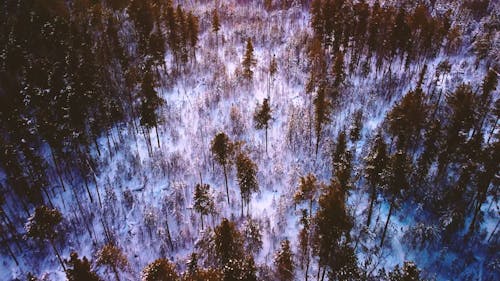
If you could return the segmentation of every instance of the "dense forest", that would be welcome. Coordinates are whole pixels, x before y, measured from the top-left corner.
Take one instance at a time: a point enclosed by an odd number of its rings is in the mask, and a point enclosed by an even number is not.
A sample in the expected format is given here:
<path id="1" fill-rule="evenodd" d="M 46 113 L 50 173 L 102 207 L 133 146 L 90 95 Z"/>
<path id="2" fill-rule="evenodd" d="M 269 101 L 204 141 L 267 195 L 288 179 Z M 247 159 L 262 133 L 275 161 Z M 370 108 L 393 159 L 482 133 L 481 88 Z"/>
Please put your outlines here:
<path id="1" fill-rule="evenodd" d="M 189 0 L 0 0 L 0 280 L 81 281 L 116 280 L 169 281 L 379 280 L 398 281 L 437 280 L 500 280 L 500 125 L 500 1 L 490 0 Z"/>

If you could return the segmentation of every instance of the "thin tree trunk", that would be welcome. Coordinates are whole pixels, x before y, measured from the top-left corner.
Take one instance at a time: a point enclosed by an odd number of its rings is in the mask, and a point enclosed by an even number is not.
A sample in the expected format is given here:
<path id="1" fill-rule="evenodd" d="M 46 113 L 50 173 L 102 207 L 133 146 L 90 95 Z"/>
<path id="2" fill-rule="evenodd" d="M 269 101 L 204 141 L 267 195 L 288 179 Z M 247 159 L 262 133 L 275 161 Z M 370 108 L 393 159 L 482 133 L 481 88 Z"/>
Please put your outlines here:
<path id="1" fill-rule="evenodd" d="M 94 172 L 93 171 L 93 176 L 94 182 L 96 189 L 96 190 L 98 197 L 99 204 L 102 209 L 102 203 L 100 194 L 99 189 L 97 182 L 96 176 Z"/>
<path id="2" fill-rule="evenodd" d="M 155 127 L 155 131 L 157 139 L 158 148 L 160 148 L 160 140 L 158 132 L 158 129 L 156 125 Z"/>
<path id="3" fill-rule="evenodd" d="M 98 139 L 94 138 L 94 142 L 96 149 L 98 153 L 99 158 L 101 155 L 100 149 L 98 143 L 97 144 L 97 140 Z"/>
<path id="4" fill-rule="evenodd" d="M 311 258 L 307 257 L 306 265 L 305 276 L 305 281 L 308 281 L 308 273 L 309 269 L 310 259 Z"/>
<path id="5" fill-rule="evenodd" d="M 380 245 L 381 249 L 382 248 L 384 241 L 386 233 L 389 223 L 391 215 L 393 210 L 394 204 L 395 199 L 393 198 L 391 202 L 389 211 L 388 215 L 384 228 Z"/>
<path id="6" fill-rule="evenodd" d="M 268 129 L 266 125 L 265 132 L 265 143 L 266 155 L 268 151 L 268 134 L 267 129 Z"/>
<path id="7" fill-rule="evenodd" d="M 53 240 L 51 238 L 49 241 L 59 261 L 64 271 L 65 272 L 66 272 L 66 268 L 62 259 L 55 245 Z"/>
<path id="8" fill-rule="evenodd" d="M 64 192 L 66 191 L 64 184 L 59 167 L 59 166 L 54 153 L 52 148 L 49 144 L 49 146 L 51 153 L 52 158 L 55 166 L 56 173 L 58 176 L 61 186 L 62 187 Z"/>
<path id="9" fill-rule="evenodd" d="M 323 270 L 322 276 L 321 277 L 321 281 L 323 281 L 324 280 L 327 269 L 326 266 Z"/>
<path id="10" fill-rule="evenodd" d="M 372 215 L 374 203 L 376 195 L 376 190 L 374 185 L 373 184 L 372 189 L 370 203 L 369 211 L 368 213 L 367 224 L 366 224 L 368 228 L 370 226 Z"/>
<path id="11" fill-rule="evenodd" d="M 173 244 L 169 228 L 168 219 L 167 217 L 166 221 L 166 225 L 167 237 L 169 245 L 171 249 L 172 252 L 174 250 L 173 245 Z"/>
<path id="12" fill-rule="evenodd" d="M 113 271 L 117 281 L 120 281 L 119 275 L 117 269 L 115 265 L 113 265 L 112 268 Z"/>
<path id="13" fill-rule="evenodd" d="M 226 166 L 224 163 L 223 167 L 225 179 L 226 191 L 227 197 L 227 201 L 229 205 L 230 203 L 229 195 L 228 186 L 228 182 L 227 175 Z"/>
<path id="14" fill-rule="evenodd" d="M 486 143 L 489 144 L 491 138 L 496 128 L 499 118 L 497 117 L 494 124 L 491 129 L 489 133 L 489 135 Z"/>
<path id="15" fill-rule="evenodd" d="M 14 253 L 10 247 L 3 231 L 4 230 L 0 230 L 1 236 L 2 234 L 2 239 L 9 253 L 9 254 L 15 262 L 18 267 L 19 265 L 19 263 Z"/>
<path id="16" fill-rule="evenodd" d="M 482 205 L 478 195 L 477 201 L 474 212 L 473 218 L 470 224 L 469 228 L 468 235 L 471 235 L 473 233 L 475 226 L 476 220 Z"/>
<path id="17" fill-rule="evenodd" d="M 82 176 L 84 180 L 84 184 L 89 197 L 91 203 L 93 203 L 93 198 L 90 191 L 86 177 L 85 177 L 82 172 Z"/>
<path id="18" fill-rule="evenodd" d="M 496 225 L 491 234 L 490 235 L 490 236 L 487 242 L 489 243 L 490 241 L 493 237 L 495 233 L 498 228 L 498 227 L 500 224 L 500 220 L 499 220 Z"/>

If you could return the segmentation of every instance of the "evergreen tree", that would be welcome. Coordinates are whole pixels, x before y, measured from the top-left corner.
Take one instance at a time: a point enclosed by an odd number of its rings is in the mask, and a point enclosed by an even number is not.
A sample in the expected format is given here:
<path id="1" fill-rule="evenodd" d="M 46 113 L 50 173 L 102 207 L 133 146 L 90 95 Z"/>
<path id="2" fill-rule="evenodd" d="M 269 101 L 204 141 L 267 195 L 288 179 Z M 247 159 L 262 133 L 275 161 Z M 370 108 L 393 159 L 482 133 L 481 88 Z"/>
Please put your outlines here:
<path id="1" fill-rule="evenodd" d="M 261 231 L 259 223 L 255 220 L 250 218 L 245 221 L 244 229 L 242 234 L 246 252 L 251 253 L 258 254 L 262 248 L 263 244 Z"/>
<path id="2" fill-rule="evenodd" d="M 351 126 L 350 127 L 350 139 L 353 143 L 357 141 L 361 138 L 361 132 L 363 128 L 363 122 L 362 124 L 363 118 L 363 113 L 361 109 L 358 109 L 354 114 L 353 118 L 353 122 Z"/>
<path id="3" fill-rule="evenodd" d="M 236 158 L 237 178 L 240 189 L 242 204 L 241 214 L 243 217 L 243 210 L 245 203 L 247 206 L 247 216 L 250 201 L 252 193 L 260 191 L 257 180 L 257 166 L 244 152 L 240 152 Z"/>
<path id="4" fill-rule="evenodd" d="M 220 224 L 214 229 L 215 237 L 214 236 L 216 258 L 219 268 L 224 268 L 229 265 L 232 260 L 240 260 L 243 256 L 243 244 L 240 232 L 237 229 L 234 223 L 224 218 Z"/>
<path id="5" fill-rule="evenodd" d="M 332 182 L 332 184 L 319 199 L 319 208 L 314 219 L 315 230 L 314 237 L 314 246 L 315 252 L 319 259 L 318 274 L 322 271 L 321 280 L 323 280 L 328 268 L 331 273 L 340 272 L 342 268 L 347 267 L 352 260 L 347 258 L 346 251 L 349 247 L 350 236 L 349 234 L 353 224 L 352 219 L 346 208 L 345 198 L 345 194 L 338 182 Z"/>
<path id="6" fill-rule="evenodd" d="M 418 281 L 422 280 L 420 277 L 420 271 L 415 264 L 416 263 L 405 261 L 402 268 L 400 269 L 399 265 L 396 265 L 393 271 L 390 272 L 388 278 L 389 281 Z"/>
<path id="7" fill-rule="evenodd" d="M 254 56 L 254 49 L 251 38 L 248 38 L 246 42 L 246 47 L 245 52 L 242 63 L 243 71 L 243 77 L 249 81 L 253 80 L 253 72 L 252 68 L 256 65 L 257 62 Z"/>
<path id="8" fill-rule="evenodd" d="M 158 147 L 160 147 L 160 141 L 158 133 L 158 127 L 159 117 L 156 112 L 160 106 L 165 102 L 158 94 L 154 88 L 155 87 L 152 72 L 150 69 L 145 72 L 141 86 L 141 107 L 140 111 L 141 115 L 141 125 L 147 129 L 146 133 L 149 144 L 149 129 L 154 127 L 157 137 Z"/>
<path id="9" fill-rule="evenodd" d="M 303 226 L 299 233 L 299 245 L 298 256 L 300 261 L 301 267 L 304 271 L 305 279 L 307 281 L 309 276 L 308 276 L 311 258 L 310 243 L 311 232 L 310 227 L 310 218 L 308 214 L 306 209 L 302 209 L 302 214 L 300 220 L 300 224 Z M 305 270 L 304 268 L 305 265 Z"/>
<path id="10" fill-rule="evenodd" d="M 342 83 L 343 85 L 346 75 L 344 67 L 344 53 L 340 51 L 338 51 L 335 56 L 335 59 L 332 67 L 333 85 L 334 88 L 338 88 Z"/>
<path id="11" fill-rule="evenodd" d="M 203 220 L 203 216 L 205 216 L 213 212 L 215 206 L 212 195 L 211 196 L 210 190 L 210 186 L 207 184 L 198 184 L 195 186 L 194 199 L 194 208 L 200 215 L 201 222 L 202 226 L 202 230 L 204 227 Z"/>
<path id="12" fill-rule="evenodd" d="M 273 55 L 269 65 L 269 73 L 268 92 L 268 99 L 270 99 L 270 91 L 273 86 L 274 78 L 278 70 L 278 66 L 277 64 L 275 55 Z"/>
<path id="13" fill-rule="evenodd" d="M 323 128 L 326 123 L 330 121 L 330 116 L 331 106 L 329 102 L 326 97 L 326 90 L 324 86 L 325 85 L 321 85 L 318 90 L 316 96 L 314 100 L 315 129 L 316 135 L 316 147 L 315 152 L 317 156 L 318 153 L 320 140 Z"/>
<path id="14" fill-rule="evenodd" d="M 388 166 L 389 158 L 387 154 L 387 147 L 380 133 L 378 133 L 375 138 L 373 142 L 372 147 L 368 155 L 365 159 L 365 177 L 370 187 L 370 205 L 368 213 L 367 224 L 369 228 L 373 211 L 374 204 L 376 200 L 377 194 L 377 189 L 383 187 L 385 178 L 384 179 L 385 170 Z"/>
<path id="15" fill-rule="evenodd" d="M 233 143 L 230 141 L 228 136 L 223 132 L 219 132 L 221 133 L 216 134 L 214 138 L 211 143 L 211 150 L 212 154 L 215 159 L 223 168 L 225 180 L 226 192 L 228 204 L 230 203 L 229 197 L 229 193 L 227 175 L 227 167 L 230 163 L 233 152 Z"/>
<path id="16" fill-rule="evenodd" d="M 290 241 L 286 239 L 281 242 L 281 247 L 275 255 L 274 264 L 275 262 L 275 269 L 277 280 L 282 281 L 294 280 L 294 272 L 295 266 L 293 260 L 293 256 L 292 252 L 290 248 Z"/>
<path id="17" fill-rule="evenodd" d="M 451 161 L 460 159 L 460 149 L 466 141 L 469 132 L 474 126 L 477 117 L 475 113 L 476 101 L 471 86 L 466 84 L 462 84 L 452 93 L 448 94 L 446 98 L 449 117 L 448 124 L 445 130 L 446 134 L 444 148 L 439 155 L 439 163 L 438 172 L 441 176 L 445 171 Z"/>
<path id="18" fill-rule="evenodd" d="M 337 179 L 341 186 L 344 192 L 348 192 L 351 188 L 351 183 L 350 183 L 352 167 L 352 156 L 351 152 L 347 149 L 347 140 L 345 131 L 341 131 L 338 136 L 336 146 L 332 156 L 333 160 L 333 176 Z"/>
<path id="19" fill-rule="evenodd" d="M 212 31 L 216 33 L 216 43 L 218 49 L 218 33 L 220 30 L 221 25 L 220 25 L 218 12 L 217 9 L 214 9 L 212 12 Z"/>
<path id="20" fill-rule="evenodd" d="M 298 204 L 304 201 L 308 201 L 309 209 L 309 214 L 312 214 L 312 205 L 316 198 L 318 190 L 320 189 L 320 185 L 317 180 L 314 174 L 310 173 L 307 175 L 299 178 L 299 185 L 293 197 L 295 204 Z"/>
<path id="21" fill-rule="evenodd" d="M 189 46 L 190 47 L 193 59 L 196 59 L 196 49 L 199 39 L 199 20 L 197 16 L 193 15 L 193 13 L 192 12 L 188 12 L 187 19 L 187 35 Z"/>
<path id="22" fill-rule="evenodd" d="M 149 264 L 145 267 L 142 271 L 141 281 L 176 281 L 180 280 L 177 273 L 175 269 L 175 265 L 168 260 L 163 258 L 160 258 Z"/>
<path id="23" fill-rule="evenodd" d="M 62 216 L 60 212 L 56 209 L 51 209 L 46 206 L 38 206 L 32 215 L 28 220 L 26 227 L 26 233 L 27 237 L 43 240 L 48 240 L 52 247 L 64 271 L 66 271 L 66 268 L 60 255 L 55 245 L 55 239 L 58 233 L 58 227 L 62 221 Z"/>
<path id="24" fill-rule="evenodd" d="M 403 97 L 403 99 L 391 110 L 387 116 L 389 123 L 389 131 L 392 135 L 392 136 L 397 138 L 397 148 L 405 150 L 413 143 L 414 144 L 419 135 L 419 133 L 426 119 L 426 114 L 427 110 L 423 98 L 423 93 L 419 87 L 415 91 L 411 91 Z"/>
<path id="25" fill-rule="evenodd" d="M 118 281 L 120 280 L 119 276 L 118 269 L 125 270 L 128 266 L 128 261 L 126 257 L 121 250 L 121 249 L 114 245 L 110 244 L 106 244 L 99 252 L 97 256 L 97 264 L 106 266 L 110 267 L 115 276 L 116 280 Z"/>
<path id="26" fill-rule="evenodd" d="M 91 266 L 90 263 L 86 257 L 83 257 L 83 259 L 79 259 L 77 253 L 73 252 L 70 255 L 70 260 L 66 261 L 69 266 L 66 272 L 66 276 L 69 281 L 99 281 L 101 280 L 95 272 L 91 270 Z"/>
<path id="27" fill-rule="evenodd" d="M 223 280 L 224 276 L 223 274 L 224 273 L 219 270 L 211 268 L 207 269 L 197 269 L 194 273 L 183 276 L 182 281 L 218 281 Z"/>
<path id="28" fill-rule="evenodd" d="M 269 104 L 269 99 L 265 98 L 262 105 L 261 106 L 258 102 L 256 108 L 254 115 L 254 120 L 256 130 L 257 129 L 263 129 L 265 130 L 265 134 L 266 152 L 267 154 L 267 132 L 269 127 L 269 123 L 272 117 L 271 115 L 272 111 Z"/>
<path id="29" fill-rule="evenodd" d="M 388 169 L 386 171 L 384 183 L 383 190 L 390 204 L 387 218 L 382 235 L 380 246 L 382 248 L 391 216 L 393 212 L 393 209 L 397 207 L 398 201 L 402 199 L 404 192 L 408 190 L 409 186 L 409 177 L 411 170 L 411 163 L 406 154 L 402 151 L 398 150 L 395 154 L 390 157 Z"/>

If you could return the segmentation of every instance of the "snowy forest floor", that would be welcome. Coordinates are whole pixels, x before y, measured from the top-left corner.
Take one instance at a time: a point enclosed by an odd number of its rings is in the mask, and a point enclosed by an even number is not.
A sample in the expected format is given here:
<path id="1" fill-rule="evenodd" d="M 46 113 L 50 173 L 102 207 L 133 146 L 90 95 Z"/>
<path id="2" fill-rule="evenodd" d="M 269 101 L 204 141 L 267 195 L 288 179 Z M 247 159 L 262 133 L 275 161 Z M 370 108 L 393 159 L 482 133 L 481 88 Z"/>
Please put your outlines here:
<path id="1" fill-rule="evenodd" d="M 340 103 L 333 111 L 330 124 L 326 126 L 318 155 L 314 151 L 315 136 L 312 128 L 311 99 L 304 91 L 308 75 L 306 42 L 310 39 L 309 14 L 299 8 L 269 13 L 254 4 L 243 6 L 225 5 L 219 10 L 222 27 L 217 37 L 210 26 L 212 4 L 185 7 L 200 16 L 200 40 L 195 61 L 174 80 L 171 70 L 157 90 L 166 102 L 161 111 L 162 120 L 158 130 L 160 147 L 153 129 L 150 136 L 155 152 L 149 156 L 144 135 L 129 127 L 118 127 L 111 131 L 109 147 L 105 135 L 99 141 L 101 155 L 97 180 L 103 207 L 96 201 L 89 203 L 83 183 L 72 183 L 70 179 L 65 179 L 77 192 L 54 190 L 57 195 L 53 202 L 66 218 L 68 228 L 80 227 L 65 237 L 66 246 L 61 252 L 65 258 L 74 250 L 82 256 L 93 257 L 104 241 L 105 231 L 113 235 L 130 262 L 129 270 L 120 274 L 123 280 L 136 280 L 144 266 L 158 257 L 168 257 L 182 270 L 198 238 L 203 235 L 199 215 L 192 209 L 194 186 L 201 181 L 210 185 L 215 194 L 216 214 L 205 219 L 205 229 L 216 226 L 223 217 L 231 218 L 241 226 L 247 218 L 246 213 L 260 223 L 264 244 L 256 257 L 256 263 L 270 265 L 281 239 L 289 238 L 293 249 L 297 248 L 300 207 L 293 204 L 293 196 L 300 176 L 312 173 L 327 184 L 331 177 L 331 149 L 339 130 L 348 129 L 357 108 L 364 111 L 364 126 L 360 142 L 350 145 L 354 152 L 354 179 L 360 175 L 364 149 L 394 102 L 414 87 L 423 63 L 411 65 L 409 72 L 401 71 L 399 61 L 393 63 L 392 72 L 372 70 L 366 79 L 356 73 L 348 76 Z M 434 252 L 413 250 L 405 244 L 404 236 L 416 210 L 402 209 L 391 220 L 387 242 L 382 250 L 377 249 L 388 210 L 387 203 L 379 204 L 374 215 L 376 223 L 368 230 L 364 228 L 369 198 L 360 180 L 348 199 L 350 209 L 356 221 L 351 235 L 358 240 L 356 251 L 361 264 L 370 270 L 389 269 L 406 260 L 414 260 L 426 276 L 426 271 L 441 274 L 461 269 L 454 266 L 458 256 L 439 248 Z M 227 205 L 222 167 L 215 162 L 210 153 L 210 140 L 220 131 L 226 132 L 233 141 L 244 141 L 243 147 L 257 165 L 260 191 L 252 197 L 248 210 L 241 217 L 241 204 L 235 169 L 230 169 L 228 174 L 231 203 Z M 27 270 L 58 280 L 65 279 L 54 254 L 43 255 L 52 250 L 34 243 L 30 246 L 40 255 L 27 253 L 20 258 L 21 264 L 18 268 L 4 255 L 0 264 L 0 280 L 8 280 L 25 274 Z M 453 89 L 460 82 L 481 81 L 484 71 L 474 71 L 474 60 L 463 56 L 450 57 L 452 70 L 443 83 L 433 83 L 434 73 L 428 73 L 424 88 Z M 265 132 L 254 128 L 253 115 L 257 102 L 261 103 L 269 93 L 273 118 L 268 133 L 268 148 L 266 153 Z M 252 83 L 246 83 L 241 77 L 241 64 L 247 37 L 252 37 L 257 62 Z M 84 202 L 83 211 L 92 217 L 91 236 L 76 214 L 82 212 L 75 200 L 75 195 Z M 268 65 L 274 54 L 278 63 L 278 73 L 271 82 L 268 73 Z M 431 71 L 443 59 L 439 57 L 427 62 Z M 167 230 L 171 234 L 174 246 L 172 252 L 167 239 Z M 171 56 L 166 56 L 167 66 L 175 69 Z M 24 268 L 23 263 L 39 265 L 34 268 Z M 477 264 L 479 269 L 483 261 L 479 259 L 468 265 Z M 96 188 L 91 184 L 92 195 L 97 199 Z M 16 202 L 9 202 L 10 208 L 15 210 Z M 99 272 L 112 276 L 102 267 Z M 397 86 L 389 88 L 388 79 Z M 436 275 L 437 279 L 448 279 L 443 275 Z"/>

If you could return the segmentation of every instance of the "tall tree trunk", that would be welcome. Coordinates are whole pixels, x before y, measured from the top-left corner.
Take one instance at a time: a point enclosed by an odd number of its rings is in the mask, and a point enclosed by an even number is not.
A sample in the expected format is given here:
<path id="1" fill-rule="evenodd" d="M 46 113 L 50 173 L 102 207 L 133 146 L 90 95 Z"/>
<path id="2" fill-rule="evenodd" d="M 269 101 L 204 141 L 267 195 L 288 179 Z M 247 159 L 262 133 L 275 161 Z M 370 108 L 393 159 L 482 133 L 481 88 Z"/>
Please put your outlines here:
<path id="1" fill-rule="evenodd" d="M 96 176 L 94 172 L 93 171 L 93 175 L 94 183 L 96 188 L 96 192 L 98 196 L 98 201 L 101 208 L 102 208 L 102 203 L 100 194 L 99 189 L 97 182 Z"/>
<path id="2" fill-rule="evenodd" d="M 172 252 L 174 250 L 173 245 L 173 244 L 169 228 L 168 219 L 167 217 L 166 221 L 166 225 L 167 237 L 169 245 L 171 249 Z"/>
<path id="3" fill-rule="evenodd" d="M 374 184 L 372 187 L 371 194 L 370 205 L 368 214 L 367 223 L 366 222 L 367 227 L 369 227 L 371 222 L 372 215 L 374 203 L 376 196 L 376 190 Z"/>
<path id="4" fill-rule="evenodd" d="M 266 125 L 265 130 L 265 143 L 266 155 L 268 151 L 268 129 Z"/>
<path id="5" fill-rule="evenodd" d="M 101 155 L 100 149 L 97 141 L 97 138 L 94 138 L 94 143 L 97 151 L 98 153 L 99 158 Z"/>
<path id="6" fill-rule="evenodd" d="M 62 259 L 55 245 L 53 240 L 51 238 L 49 241 L 58 259 L 58 260 L 64 271 L 65 272 L 66 272 L 66 268 Z"/>
<path id="7" fill-rule="evenodd" d="M 115 265 L 113 265 L 112 268 L 113 271 L 116 279 L 117 281 L 121 281 L 120 280 L 119 276 L 118 271 Z"/>
<path id="8" fill-rule="evenodd" d="M 386 233 L 390 219 L 393 210 L 395 199 L 394 197 L 391 201 L 390 207 L 388 215 L 384 228 L 382 235 L 380 246 L 381 248 L 383 245 L 384 241 L 386 234 Z"/>
<path id="9" fill-rule="evenodd" d="M 58 176 L 61 186 L 62 187 L 64 192 L 66 191 L 64 183 L 62 177 L 57 160 L 55 156 L 55 154 L 51 146 L 49 144 L 49 146 L 51 153 L 52 158 L 55 166 L 56 173 Z"/>
<path id="10" fill-rule="evenodd" d="M 321 280 L 322 281 L 324 280 L 327 269 L 327 267 L 325 266 L 322 273 Z"/>
<path id="11" fill-rule="evenodd" d="M 310 262 L 310 260 L 309 256 L 305 259 L 307 259 L 306 262 L 305 278 L 305 281 L 308 281 L 308 274 Z"/>
<path id="12" fill-rule="evenodd" d="M 8 243 L 7 238 L 6 238 L 4 233 L 2 229 L 0 229 L 0 233 L 2 237 L 2 239 L 9 253 L 9 254 L 15 262 L 18 267 L 19 265 L 19 263 L 14 253 L 10 247 L 10 245 Z"/>
<path id="13" fill-rule="evenodd" d="M 230 203 L 229 195 L 228 186 L 228 182 L 227 175 L 226 166 L 224 163 L 223 167 L 225 179 L 226 192 L 227 196 L 227 201 L 229 205 Z"/>
<path id="14" fill-rule="evenodd" d="M 93 198 L 90 191 L 87 180 L 86 176 L 83 175 L 83 172 L 82 175 L 82 176 L 84 180 L 84 184 L 88 195 L 91 203 L 93 203 Z"/>
<path id="15" fill-rule="evenodd" d="M 157 139 L 158 148 L 160 148 L 160 138 L 159 137 L 157 125 L 155 127 L 155 131 Z"/>

